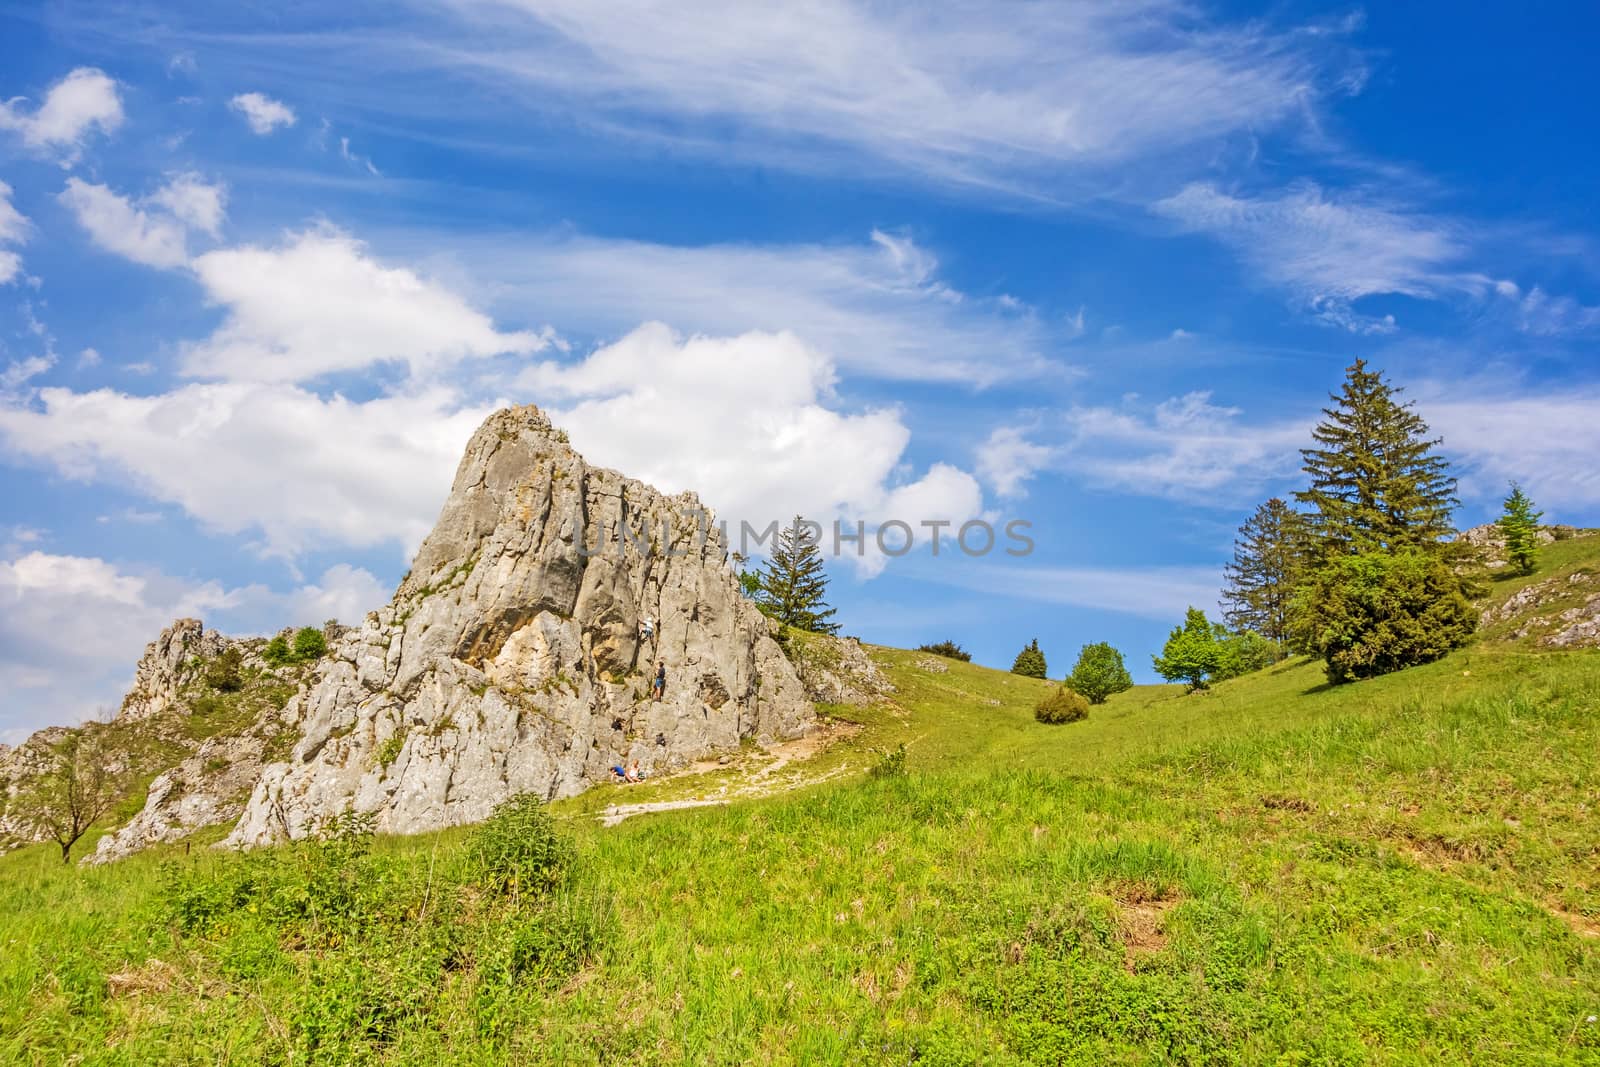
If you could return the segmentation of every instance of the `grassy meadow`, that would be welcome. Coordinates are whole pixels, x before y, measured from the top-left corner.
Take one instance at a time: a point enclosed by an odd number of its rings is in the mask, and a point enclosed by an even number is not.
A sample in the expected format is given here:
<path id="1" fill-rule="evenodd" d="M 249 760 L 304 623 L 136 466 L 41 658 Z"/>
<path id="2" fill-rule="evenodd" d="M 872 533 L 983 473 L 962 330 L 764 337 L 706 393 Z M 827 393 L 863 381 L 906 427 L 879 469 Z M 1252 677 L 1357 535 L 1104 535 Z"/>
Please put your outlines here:
<path id="1" fill-rule="evenodd" d="M 172 846 L 105 868 L 64 868 L 50 847 L 0 856 L 0 1061 L 11 1063 L 743 1064 L 1123 1064 L 1600 1064 L 1600 651 L 1538 654 L 1524 642 L 1483 642 L 1431 665 L 1336 689 L 1301 659 L 1186 697 L 1178 686 L 1135 687 L 1072 725 L 1040 726 L 1031 713 L 1047 683 L 908 651 L 872 649 L 897 689 L 873 709 L 825 709 L 860 728 L 792 770 L 794 787 L 741 799 L 756 756 L 696 775 L 597 790 L 552 807 L 553 827 L 511 822 L 405 839 L 347 837 L 241 856 Z M 609 803 L 717 797 L 730 804 L 644 815 L 607 828 L 593 817 Z M 1588 546 L 1556 545 L 1537 580 L 1582 566 Z"/>

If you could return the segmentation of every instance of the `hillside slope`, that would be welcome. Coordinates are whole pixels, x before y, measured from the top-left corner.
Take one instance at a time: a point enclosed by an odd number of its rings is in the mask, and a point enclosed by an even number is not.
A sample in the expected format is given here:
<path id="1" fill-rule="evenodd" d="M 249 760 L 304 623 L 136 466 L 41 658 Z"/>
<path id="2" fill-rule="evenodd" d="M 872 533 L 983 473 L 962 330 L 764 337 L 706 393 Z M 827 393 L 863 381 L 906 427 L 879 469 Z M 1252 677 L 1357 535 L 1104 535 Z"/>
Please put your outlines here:
<path id="1" fill-rule="evenodd" d="M 482 872 L 486 835 L 464 832 L 292 847 L 244 856 L 172 849 L 94 870 L 64 870 L 39 848 L 0 858 L 0 1058 L 22 1062 L 694 1063 L 1600 1063 L 1600 765 L 1600 650 L 1543 651 L 1527 617 L 1443 661 L 1368 682 L 1329 688 L 1316 665 L 1299 660 L 1186 697 L 1175 686 L 1136 687 L 1071 726 L 1040 726 L 1030 710 L 1048 684 L 914 652 L 869 650 L 894 690 L 865 708 L 829 707 L 832 745 L 801 761 L 757 750 L 641 786 L 602 786 L 552 809 L 577 853 L 547 889 L 504 890 Z M 1600 563 L 1600 539 L 1552 548 L 1541 575 L 1496 583 L 1496 599 Z M 601 825 L 609 804 L 713 803 Z M 1571 611 L 1564 600 L 1529 611 Z"/>

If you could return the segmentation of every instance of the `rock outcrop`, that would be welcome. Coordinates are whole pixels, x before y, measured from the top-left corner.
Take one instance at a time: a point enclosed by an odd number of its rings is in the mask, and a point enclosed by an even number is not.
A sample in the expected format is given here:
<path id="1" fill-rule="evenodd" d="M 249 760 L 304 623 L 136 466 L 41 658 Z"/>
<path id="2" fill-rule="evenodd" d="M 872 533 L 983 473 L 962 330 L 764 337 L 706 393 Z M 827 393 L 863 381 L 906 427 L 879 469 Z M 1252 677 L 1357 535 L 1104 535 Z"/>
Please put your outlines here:
<path id="1" fill-rule="evenodd" d="M 551 798 L 576 794 L 626 760 L 658 773 L 738 746 L 744 739 L 773 740 L 804 734 L 814 715 L 800 682 L 759 612 L 741 595 L 719 534 L 693 494 L 670 496 L 609 470 L 589 467 L 536 408 L 498 411 L 472 437 L 440 517 L 390 604 L 341 637 L 282 715 L 301 737 L 287 761 L 265 767 L 229 844 L 253 845 L 306 835 L 325 819 L 350 809 L 375 814 L 380 831 L 411 833 L 480 820 L 507 796 L 528 791 Z M 652 665 L 666 665 L 665 696 L 651 699 Z"/>
<path id="2" fill-rule="evenodd" d="M 894 686 L 885 673 L 879 669 L 857 639 L 820 635 L 791 638 L 789 653 L 809 699 L 821 703 L 862 707 L 877 703 L 893 693 Z"/>
<path id="3" fill-rule="evenodd" d="M 53 763 L 53 750 L 65 740 L 71 731 L 67 727 L 54 726 L 37 731 L 20 744 L 0 754 L 0 853 L 44 838 L 27 813 L 18 809 L 17 801 L 28 791 L 39 776 L 49 770 Z"/>
<path id="4" fill-rule="evenodd" d="M 215 630 L 206 630 L 199 619 L 178 619 L 147 647 L 137 666 L 133 686 L 125 697 L 117 719 L 135 721 L 159 715 L 179 703 L 181 690 L 197 678 L 204 662 L 220 654 L 232 642 Z"/>

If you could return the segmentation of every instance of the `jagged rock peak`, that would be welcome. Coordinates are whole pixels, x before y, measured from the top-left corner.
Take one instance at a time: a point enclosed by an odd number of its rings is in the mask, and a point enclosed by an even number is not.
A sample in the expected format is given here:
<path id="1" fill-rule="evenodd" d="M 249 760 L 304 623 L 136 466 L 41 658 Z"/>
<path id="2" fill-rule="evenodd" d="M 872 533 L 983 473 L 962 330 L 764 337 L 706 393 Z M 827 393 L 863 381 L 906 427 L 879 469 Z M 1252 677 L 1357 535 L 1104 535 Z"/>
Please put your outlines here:
<path id="1" fill-rule="evenodd" d="M 608 776 L 612 765 L 637 759 L 646 771 L 660 772 L 738 746 L 742 740 L 797 737 L 812 721 L 812 706 L 760 613 L 741 594 L 714 523 L 693 494 L 668 495 L 613 471 L 589 466 L 542 412 L 532 406 L 497 411 L 472 436 L 436 525 L 389 605 L 369 616 L 362 629 L 342 635 L 309 683 L 284 711 L 301 733 L 289 761 L 266 767 L 230 843 L 247 845 L 302 835 L 343 810 L 372 812 L 385 832 L 417 832 L 481 819 L 512 793 L 569 796 Z M 663 699 L 652 700 L 651 677 L 657 661 L 667 666 Z"/>
<path id="2" fill-rule="evenodd" d="M 137 665 L 134 682 L 119 711 L 118 718 L 131 721 L 148 718 L 160 714 L 178 702 L 181 688 L 192 680 L 200 661 L 218 656 L 232 641 L 214 630 L 206 630 L 199 619 L 183 618 L 173 622 L 147 648 Z"/>

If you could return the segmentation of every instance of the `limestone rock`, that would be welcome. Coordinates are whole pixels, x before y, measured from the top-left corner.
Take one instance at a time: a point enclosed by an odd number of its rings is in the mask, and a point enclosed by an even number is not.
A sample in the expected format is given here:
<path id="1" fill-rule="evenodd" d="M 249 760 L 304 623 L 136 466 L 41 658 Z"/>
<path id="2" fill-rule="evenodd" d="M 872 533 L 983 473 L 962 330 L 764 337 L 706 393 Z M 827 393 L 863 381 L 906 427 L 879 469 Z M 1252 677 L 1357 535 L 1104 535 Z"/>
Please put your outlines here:
<path id="1" fill-rule="evenodd" d="M 894 691 L 893 685 L 856 639 L 821 635 L 812 635 L 791 640 L 790 654 L 808 697 L 816 702 L 840 705 L 865 706 L 876 703 Z"/>
<path id="2" fill-rule="evenodd" d="M 267 765 L 228 844 L 251 845 L 306 835 L 322 821 L 347 810 L 376 814 L 379 831 L 411 833 L 480 820 L 510 794 L 567 797 L 608 776 L 612 765 L 634 759 L 653 774 L 734 749 L 745 739 L 771 740 L 800 736 L 814 717 L 799 680 L 755 607 L 741 595 L 718 530 L 693 494 L 670 496 L 612 471 L 588 466 L 539 410 L 527 406 L 493 414 L 472 437 L 438 521 L 390 604 L 340 638 L 283 714 L 301 736 L 288 761 Z M 656 660 L 667 665 L 665 697 L 652 701 L 650 680 Z"/>
<path id="3" fill-rule="evenodd" d="M 54 726 L 37 731 L 20 744 L 0 754 L 0 853 L 44 838 L 31 819 L 17 809 L 16 800 L 32 785 L 34 780 L 53 765 L 52 750 L 65 740 L 70 732 L 68 727 Z"/>
<path id="4" fill-rule="evenodd" d="M 218 632 L 206 630 L 199 619 L 178 619 L 147 647 L 137 666 L 134 683 L 124 700 L 117 718 L 134 721 L 158 715 L 179 703 L 181 689 L 195 679 L 201 668 L 201 661 L 218 656 L 230 642 Z"/>
<path id="5" fill-rule="evenodd" d="M 178 840 L 199 829 L 237 821 L 261 771 L 263 759 L 273 735 L 271 730 L 258 728 L 242 735 L 217 737 L 206 740 L 195 753 L 151 782 L 143 809 L 126 825 L 101 837 L 94 852 L 81 861 L 86 864 L 100 864 L 123 858 L 153 844 Z"/>

